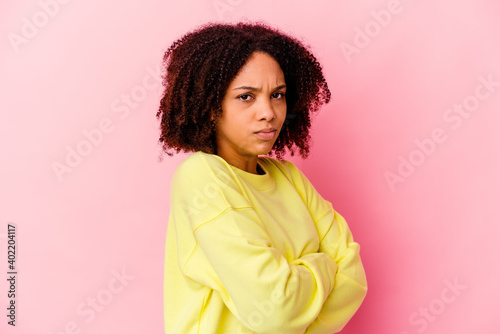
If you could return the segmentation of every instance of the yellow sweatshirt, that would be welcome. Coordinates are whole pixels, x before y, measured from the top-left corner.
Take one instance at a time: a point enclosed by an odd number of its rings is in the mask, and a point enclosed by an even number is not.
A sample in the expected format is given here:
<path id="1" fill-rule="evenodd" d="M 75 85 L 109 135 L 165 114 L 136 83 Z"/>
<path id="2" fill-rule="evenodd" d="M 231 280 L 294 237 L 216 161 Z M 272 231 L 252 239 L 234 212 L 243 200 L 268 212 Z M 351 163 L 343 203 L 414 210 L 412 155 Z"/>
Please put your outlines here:
<path id="1" fill-rule="evenodd" d="M 341 330 L 360 306 L 367 292 L 367 283 L 359 252 L 359 244 L 353 241 L 352 235 L 343 217 L 333 209 L 331 203 L 322 198 L 305 176 L 292 162 L 259 156 L 258 163 L 266 174 L 260 175 L 250 173 L 228 164 L 222 157 L 198 151 L 192 154 L 179 165 L 172 178 L 169 221 L 167 228 L 164 285 L 164 313 L 166 334 L 226 334 L 261 333 L 284 334 L 330 334 Z"/>

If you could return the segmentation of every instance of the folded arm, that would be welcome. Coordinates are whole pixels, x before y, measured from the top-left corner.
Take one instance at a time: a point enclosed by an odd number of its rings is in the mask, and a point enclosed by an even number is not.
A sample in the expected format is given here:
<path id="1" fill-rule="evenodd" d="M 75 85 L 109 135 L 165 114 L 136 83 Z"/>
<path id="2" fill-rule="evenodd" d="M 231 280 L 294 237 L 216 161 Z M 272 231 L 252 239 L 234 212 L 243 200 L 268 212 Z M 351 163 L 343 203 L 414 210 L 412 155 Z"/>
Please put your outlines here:
<path id="1" fill-rule="evenodd" d="M 367 283 L 365 273 L 360 256 L 360 245 L 353 240 L 352 234 L 344 218 L 332 208 L 332 204 L 321 196 L 303 173 L 292 164 L 288 166 L 292 171 L 292 180 L 313 218 L 320 240 L 319 252 L 326 254 L 337 264 L 334 287 L 326 300 L 318 316 L 307 329 L 306 334 L 329 334 L 338 332 L 343 328 L 359 308 L 367 293 Z"/>
<path id="2" fill-rule="evenodd" d="M 257 333 L 303 333 L 310 324 L 316 319 L 328 297 L 334 288 L 337 265 L 333 258 L 325 253 L 310 253 L 289 263 L 285 258 L 272 244 L 255 211 L 251 208 L 234 209 L 229 208 L 215 219 L 200 226 L 194 231 L 197 245 L 191 254 L 183 269 L 185 275 L 217 291 L 231 312 L 247 327 Z"/>
<path id="3" fill-rule="evenodd" d="M 335 277 L 334 287 L 324 303 L 320 313 L 313 323 L 310 325 L 305 333 L 310 334 L 329 334 L 339 332 L 347 323 L 359 308 L 367 293 L 367 285 L 365 273 L 360 257 L 359 252 L 360 248 L 358 243 L 354 242 L 352 235 L 343 217 L 332 209 L 326 213 L 324 217 L 317 222 L 318 230 L 327 230 L 322 239 L 319 251 L 325 253 L 336 262 L 338 268 Z"/>

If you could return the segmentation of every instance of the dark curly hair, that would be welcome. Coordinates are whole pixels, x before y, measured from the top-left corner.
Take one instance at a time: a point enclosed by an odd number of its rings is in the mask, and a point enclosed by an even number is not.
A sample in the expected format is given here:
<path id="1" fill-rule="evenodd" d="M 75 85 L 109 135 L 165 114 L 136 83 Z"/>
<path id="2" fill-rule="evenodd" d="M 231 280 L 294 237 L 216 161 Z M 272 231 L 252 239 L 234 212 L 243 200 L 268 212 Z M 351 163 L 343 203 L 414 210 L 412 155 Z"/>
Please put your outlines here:
<path id="1" fill-rule="evenodd" d="M 163 151 L 172 156 L 170 149 L 180 152 L 201 151 L 212 154 L 217 154 L 217 147 L 215 137 L 215 122 L 222 114 L 221 102 L 229 85 L 241 68 L 255 51 L 265 52 L 275 59 L 283 71 L 287 88 L 286 98 L 287 114 L 285 123 L 268 156 L 274 154 L 281 160 L 287 146 L 294 156 L 294 144 L 300 149 L 301 157 L 306 158 L 309 153 L 309 143 L 310 113 L 316 112 L 323 103 L 328 103 L 331 95 L 319 64 L 316 59 L 300 41 L 262 23 L 240 23 L 233 24 L 208 23 L 185 35 L 173 43 L 164 55 L 163 62 L 164 71 L 162 75 L 164 91 L 156 117 L 161 120 L 161 133 L 158 143 L 163 145 Z"/>

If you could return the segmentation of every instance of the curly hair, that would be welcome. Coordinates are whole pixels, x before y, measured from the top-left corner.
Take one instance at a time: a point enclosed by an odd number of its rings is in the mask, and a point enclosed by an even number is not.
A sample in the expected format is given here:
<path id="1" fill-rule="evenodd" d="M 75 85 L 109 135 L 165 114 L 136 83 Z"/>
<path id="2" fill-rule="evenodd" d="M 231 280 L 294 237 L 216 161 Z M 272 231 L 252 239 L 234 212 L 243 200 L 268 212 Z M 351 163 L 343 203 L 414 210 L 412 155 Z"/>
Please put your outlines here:
<path id="1" fill-rule="evenodd" d="M 287 112 L 285 123 L 268 156 L 274 154 L 281 160 L 286 146 L 294 156 L 293 144 L 300 149 L 301 157 L 306 158 L 309 154 L 309 142 L 310 114 L 317 111 L 323 103 L 328 103 L 331 95 L 319 64 L 316 59 L 300 41 L 262 23 L 241 23 L 233 24 L 208 23 L 185 35 L 173 43 L 164 54 L 163 65 L 162 83 L 165 88 L 156 117 L 161 120 L 161 134 L 158 141 L 167 155 L 172 156 L 170 149 L 180 152 L 201 151 L 212 154 L 218 154 L 215 136 L 215 122 L 222 114 L 221 102 L 229 85 L 241 68 L 255 51 L 266 52 L 277 61 L 283 71 L 287 88 L 286 98 Z"/>

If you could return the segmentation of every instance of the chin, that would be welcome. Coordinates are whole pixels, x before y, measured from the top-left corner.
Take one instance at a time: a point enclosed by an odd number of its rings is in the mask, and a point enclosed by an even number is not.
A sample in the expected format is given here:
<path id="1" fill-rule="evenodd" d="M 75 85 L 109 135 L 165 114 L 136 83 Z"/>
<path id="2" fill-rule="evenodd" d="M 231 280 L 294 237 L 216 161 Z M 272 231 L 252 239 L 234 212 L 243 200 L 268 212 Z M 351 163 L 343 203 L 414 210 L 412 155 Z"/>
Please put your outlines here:
<path id="1" fill-rule="evenodd" d="M 272 149 L 274 145 L 274 142 L 271 146 L 270 144 L 267 148 L 267 144 L 265 148 L 256 149 L 255 152 L 256 150 L 256 155 L 267 155 Z"/>

